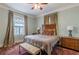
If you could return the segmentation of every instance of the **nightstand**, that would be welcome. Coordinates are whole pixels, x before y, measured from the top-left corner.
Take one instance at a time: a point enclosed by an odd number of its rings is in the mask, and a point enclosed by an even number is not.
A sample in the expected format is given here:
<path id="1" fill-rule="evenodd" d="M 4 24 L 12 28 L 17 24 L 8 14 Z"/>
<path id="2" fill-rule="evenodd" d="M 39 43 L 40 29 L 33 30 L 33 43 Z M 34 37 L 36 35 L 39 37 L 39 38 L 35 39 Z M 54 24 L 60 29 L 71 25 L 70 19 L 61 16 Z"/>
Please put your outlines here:
<path id="1" fill-rule="evenodd" d="M 59 45 L 63 47 L 75 50 L 79 51 L 79 38 L 78 37 L 74 37 L 62 36 L 64 37 L 60 37 Z"/>
<path id="2" fill-rule="evenodd" d="M 35 35 L 39 33 L 37 33 L 32 33 L 32 35 Z"/>
<path id="3" fill-rule="evenodd" d="M 37 32 L 33 33 L 32 34 L 32 35 L 41 34 L 39 33 L 35 33 Z"/>

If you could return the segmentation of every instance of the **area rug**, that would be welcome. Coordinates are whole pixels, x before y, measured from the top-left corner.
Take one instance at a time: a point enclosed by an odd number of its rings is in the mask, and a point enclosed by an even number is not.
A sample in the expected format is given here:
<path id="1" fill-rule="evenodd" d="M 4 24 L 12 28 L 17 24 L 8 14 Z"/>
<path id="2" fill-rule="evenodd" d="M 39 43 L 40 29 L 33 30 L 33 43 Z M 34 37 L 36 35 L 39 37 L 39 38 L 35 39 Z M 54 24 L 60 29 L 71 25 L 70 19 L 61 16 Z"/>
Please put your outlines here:
<path id="1" fill-rule="evenodd" d="M 0 55 L 31 55 L 31 54 L 27 52 L 27 51 L 22 48 L 20 48 L 20 54 L 19 51 L 19 45 L 19 44 L 12 47 L 5 49 L 0 49 Z M 53 47 L 52 54 L 53 55 L 79 55 L 79 52 L 72 50 L 64 48 L 57 46 L 54 48 Z M 45 52 L 41 55 L 47 55 Z"/>

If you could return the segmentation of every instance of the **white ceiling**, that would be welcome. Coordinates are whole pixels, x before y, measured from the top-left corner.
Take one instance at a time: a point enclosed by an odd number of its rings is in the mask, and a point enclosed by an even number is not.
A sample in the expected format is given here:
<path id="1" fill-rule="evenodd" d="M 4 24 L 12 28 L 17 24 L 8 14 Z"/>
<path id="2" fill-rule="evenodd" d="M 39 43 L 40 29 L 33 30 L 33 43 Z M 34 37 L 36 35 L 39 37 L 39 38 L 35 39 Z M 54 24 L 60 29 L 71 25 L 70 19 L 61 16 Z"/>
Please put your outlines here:
<path id="1" fill-rule="evenodd" d="M 46 5 L 47 6 L 43 8 L 45 9 L 41 10 L 38 9 L 34 10 L 30 9 L 32 8 L 32 4 L 24 3 L 4 3 L 6 4 L 1 4 L 7 6 L 8 7 L 22 12 L 28 14 L 37 16 L 43 14 L 51 12 L 60 8 L 65 7 L 72 5 L 76 5 L 75 4 L 69 3 L 49 3 Z"/>

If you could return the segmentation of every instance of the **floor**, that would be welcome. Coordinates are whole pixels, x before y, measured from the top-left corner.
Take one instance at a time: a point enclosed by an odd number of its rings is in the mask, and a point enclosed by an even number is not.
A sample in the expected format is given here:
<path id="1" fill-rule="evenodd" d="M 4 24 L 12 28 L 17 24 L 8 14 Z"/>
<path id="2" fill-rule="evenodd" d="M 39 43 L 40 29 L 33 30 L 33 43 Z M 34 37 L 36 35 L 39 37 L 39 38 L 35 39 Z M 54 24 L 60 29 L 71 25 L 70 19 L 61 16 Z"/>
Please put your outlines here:
<path id="1" fill-rule="evenodd" d="M 0 49 L 0 55 L 31 55 L 29 53 L 22 48 L 20 50 L 21 53 L 19 53 L 19 44 L 18 44 L 14 46 L 9 48 L 4 49 Z M 53 49 L 52 54 L 53 55 L 79 55 L 79 52 L 67 49 L 62 47 L 57 46 Z M 45 52 L 41 55 L 46 55 Z"/>

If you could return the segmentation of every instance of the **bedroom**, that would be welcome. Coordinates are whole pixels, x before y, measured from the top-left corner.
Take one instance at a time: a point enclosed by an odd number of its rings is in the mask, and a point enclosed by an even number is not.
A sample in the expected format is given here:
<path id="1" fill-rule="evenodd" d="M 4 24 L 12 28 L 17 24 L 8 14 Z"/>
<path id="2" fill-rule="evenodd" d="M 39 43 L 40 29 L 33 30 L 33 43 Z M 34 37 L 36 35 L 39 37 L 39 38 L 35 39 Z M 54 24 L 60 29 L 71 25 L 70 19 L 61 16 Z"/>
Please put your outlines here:
<path id="1" fill-rule="evenodd" d="M 52 48 L 48 46 L 50 48 L 48 48 L 48 52 L 46 52 L 45 50 L 40 52 L 42 53 L 40 54 L 45 55 L 50 54 L 50 52 L 54 55 L 79 55 L 79 39 L 78 41 L 79 37 L 79 15 L 78 17 L 79 13 L 79 4 L 75 3 L 77 4 L 69 3 L 71 4 L 66 3 L 60 4 L 62 3 L 50 3 L 46 4 L 46 7 L 43 7 L 46 9 L 42 10 L 38 9 L 36 10 L 30 9 L 32 8 L 32 4 L 18 3 L 0 3 L 0 48 L 1 46 L 0 50 L 0 54 L 3 55 L 28 55 L 29 53 L 29 52 L 25 50 L 28 48 L 24 48 L 24 50 L 21 45 L 20 49 L 21 47 L 21 50 L 19 54 L 19 45 L 23 43 L 28 40 L 24 40 L 26 35 L 27 36 L 33 35 L 33 37 L 34 39 L 36 38 L 40 38 L 40 40 L 43 39 L 39 37 L 41 36 L 35 36 L 35 35 L 39 35 L 42 34 L 46 35 L 46 33 L 48 37 L 53 35 L 54 37 L 54 35 L 58 36 L 57 42 L 55 42 L 53 49 L 53 51 L 49 50 Z M 38 43 L 42 46 L 41 48 L 46 49 L 47 47 L 45 48 L 44 48 L 43 45 L 37 41 L 36 44 L 37 42 L 36 46 Z M 71 30 L 72 30 L 72 33 L 68 31 Z M 56 19 L 52 21 L 52 18 Z M 51 25 L 51 24 L 55 24 L 56 25 Z M 44 38 L 48 38 L 46 37 L 44 36 Z M 49 44 L 51 43 L 46 42 Z M 56 26 L 54 27 L 51 26 Z M 42 28 L 45 27 L 44 29 Z M 34 36 L 36 37 L 35 38 L 34 37 Z M 43 37 L 42 35 L 41 37 Z M 30 42 L 32 42 L 31 40 Z M 35 45 L 34 43 L 33 45 Z M 14 21 L 11 21 L 12 20 Z M 47 24 L 49 25 L 46 25 Z M 43 32 L 44 30 L 44 33 Z"/>

